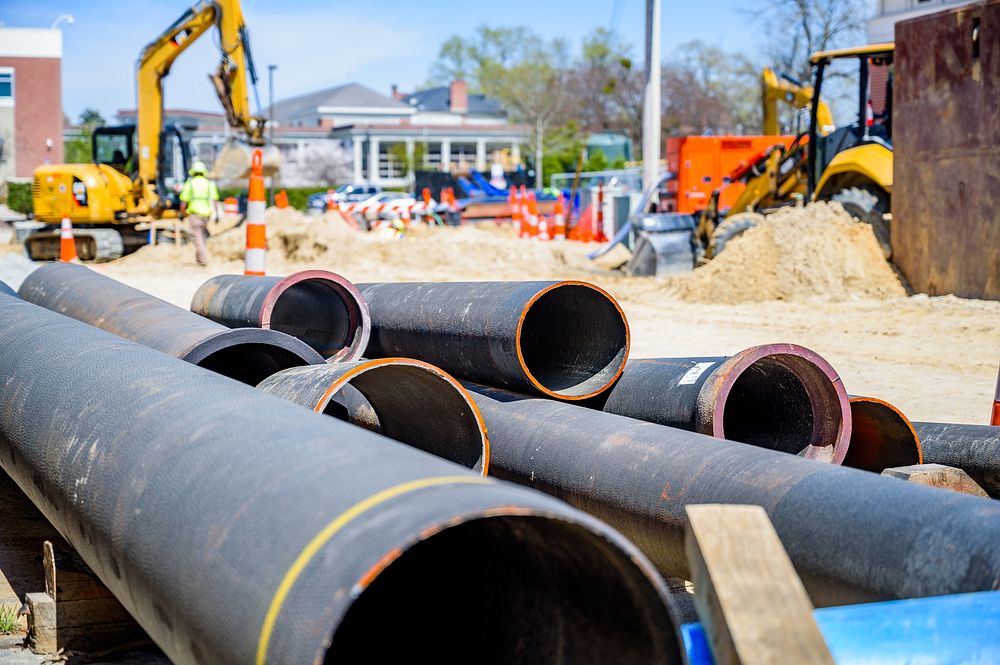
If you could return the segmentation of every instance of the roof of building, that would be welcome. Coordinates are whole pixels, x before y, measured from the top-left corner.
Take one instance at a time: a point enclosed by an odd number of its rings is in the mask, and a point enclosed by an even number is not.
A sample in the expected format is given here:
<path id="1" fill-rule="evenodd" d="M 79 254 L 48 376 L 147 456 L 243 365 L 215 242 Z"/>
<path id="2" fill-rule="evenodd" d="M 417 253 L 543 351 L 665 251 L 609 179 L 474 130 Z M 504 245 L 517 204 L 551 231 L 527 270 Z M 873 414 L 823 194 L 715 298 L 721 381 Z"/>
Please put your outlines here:
<path id="1" fill-rule="evenodd" d="M 450 86 L 441 86 L 412 93 L 404 97 L 403 101 L 419 111 L 434 112 L 450 112 Z M 485 95 L 468 93 L 468 115 L 484 115 L 502 117 L 507 115 L 498 101 Z"/>
<path id="2" fill-rule="evenodd" d="M 311 113 L 316 113 L 319 108 L 326 107 L 381 109 L 388 111 L 397 110 L 403 115 L 411 111 L 408 106 L 402 103 L 356 82 L 352 82 L 281 100 L 274 104 L 274 114 L 277 119 Z"/>

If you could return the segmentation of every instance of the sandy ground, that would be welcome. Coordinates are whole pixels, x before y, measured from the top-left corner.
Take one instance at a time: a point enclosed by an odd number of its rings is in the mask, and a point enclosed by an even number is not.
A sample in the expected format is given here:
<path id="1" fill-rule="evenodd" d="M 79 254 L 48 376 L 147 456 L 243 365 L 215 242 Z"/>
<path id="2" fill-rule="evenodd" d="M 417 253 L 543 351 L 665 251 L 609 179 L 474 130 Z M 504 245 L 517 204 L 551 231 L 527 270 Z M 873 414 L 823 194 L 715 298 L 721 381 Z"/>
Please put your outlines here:
<path id="1" fill-rule="evenodd" d="M 403 240 L 353 232 L 339 220 L 318 218 L 304 225 L 298 217 L 269 211 L 269 274 L 286 274 L 297 269 L 322 268 L 338 272 L 353 281 L 473 280 L 583 278 L 604 287 L 619 299 L 628 317 L 633 337 L 632 357 L 727 355 L 756 344 L 790 342 L 805 345 L 825 356 L 841 374 L 849 393 L 879 396 L 896 404 L 913 419 L 985 424 L 989 417 L 1000 358 L 1000 302 L 966 300 L 953 297 L 887 296 L 882 298 L 818 295 L 785 300 L 723 304 L 685 302 L 672 280 L 626 277 L 596 267 L 585 256 L 598 245 L 520 240 L 510 231 L 490 223 L 459 229 L 416 230 Z M 240 231 L 212 238 L 210 267 L 196 267 L 190 246 L 145 248 L 135 255 L 96 267 L 106 274 L 185 308 L 199 285 L 214 274 L 242 272 L 242 263 L 237 260 Z"/>

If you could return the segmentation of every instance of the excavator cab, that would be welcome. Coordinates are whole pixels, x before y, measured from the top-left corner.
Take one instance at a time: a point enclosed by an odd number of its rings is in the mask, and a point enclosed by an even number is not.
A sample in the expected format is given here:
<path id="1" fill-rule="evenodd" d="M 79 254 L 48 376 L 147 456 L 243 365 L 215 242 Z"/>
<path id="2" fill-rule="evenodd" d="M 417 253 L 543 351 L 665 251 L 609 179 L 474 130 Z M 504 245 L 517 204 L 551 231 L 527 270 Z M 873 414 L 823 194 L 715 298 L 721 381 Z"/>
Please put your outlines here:
<path id="1" fill-rule="evenodd" d="M 162 209 L 177 209 L 179 205 L 179 192 L 184 183 L 191 160 L 189 142 L 186 136 L 175 125 L 167 124 L 161 133 L 158 155 L 157 177 L 155 185 L 157 196 L 162 202 Z M 135 179 L 138 174 L 136 151 L 136 129 L 135 124 L 96 128 L 92 137 L 92 151 L 94 163 L 111 167 L 131 179 Z"/>
<path id="2" fill-rule="evenodd" d="M 815 53 L 811 59 L 814 70 L 813 100 L 818 100 L 824 87 L 832 88 L 831 81 L 852 80 L 853 90 L 846 93 L 852 108 L 851 121 L 840 125 L 826 136 L 819 135 L 813 103 L 813 115 L 809 130 L 807 184 L 810 199 L 837 201 L 856 219 L 871 224 L 886 257 L 890 256 L 888 213 L 892 187 L 892 117 L 893 44 L 876 44 L 862 47 Z"/>

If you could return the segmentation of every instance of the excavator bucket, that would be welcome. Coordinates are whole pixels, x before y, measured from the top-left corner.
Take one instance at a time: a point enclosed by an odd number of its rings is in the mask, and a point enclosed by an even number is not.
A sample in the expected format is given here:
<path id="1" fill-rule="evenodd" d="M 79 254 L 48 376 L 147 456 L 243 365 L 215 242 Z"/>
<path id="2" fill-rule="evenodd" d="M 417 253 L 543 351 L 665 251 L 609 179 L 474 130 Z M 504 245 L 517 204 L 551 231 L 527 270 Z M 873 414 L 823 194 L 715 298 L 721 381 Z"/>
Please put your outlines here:
<path id="1" fill-rule="evenodd" d="M 246 180 L 250 174 L 251 156 L 254 148 L 232 137 L 227 140 L 216 158 L 209 177 L 221 182 Z M 280 151 L 273 145 L 263 146 L 263 172 L 265 177 L 273 175 L 280 170 L 281 160 Z"/>

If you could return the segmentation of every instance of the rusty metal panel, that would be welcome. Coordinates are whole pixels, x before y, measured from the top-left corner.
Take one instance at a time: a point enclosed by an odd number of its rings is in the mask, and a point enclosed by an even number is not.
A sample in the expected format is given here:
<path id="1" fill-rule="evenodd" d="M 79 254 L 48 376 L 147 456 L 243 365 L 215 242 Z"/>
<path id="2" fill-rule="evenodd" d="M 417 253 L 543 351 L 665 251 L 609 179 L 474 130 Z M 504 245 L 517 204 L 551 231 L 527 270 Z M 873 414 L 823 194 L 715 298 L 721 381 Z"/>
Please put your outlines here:
<path id="1" fill-rule="evenodd" d="M 952 293 L 965 297 L 1000 299 L 1000 0 L 990 0 L 902 22 L 896 25 L 895 83 L 893 120 L 895 149 L 892 240 L 894 260 L 914 290 L 934 295 Z"/>

